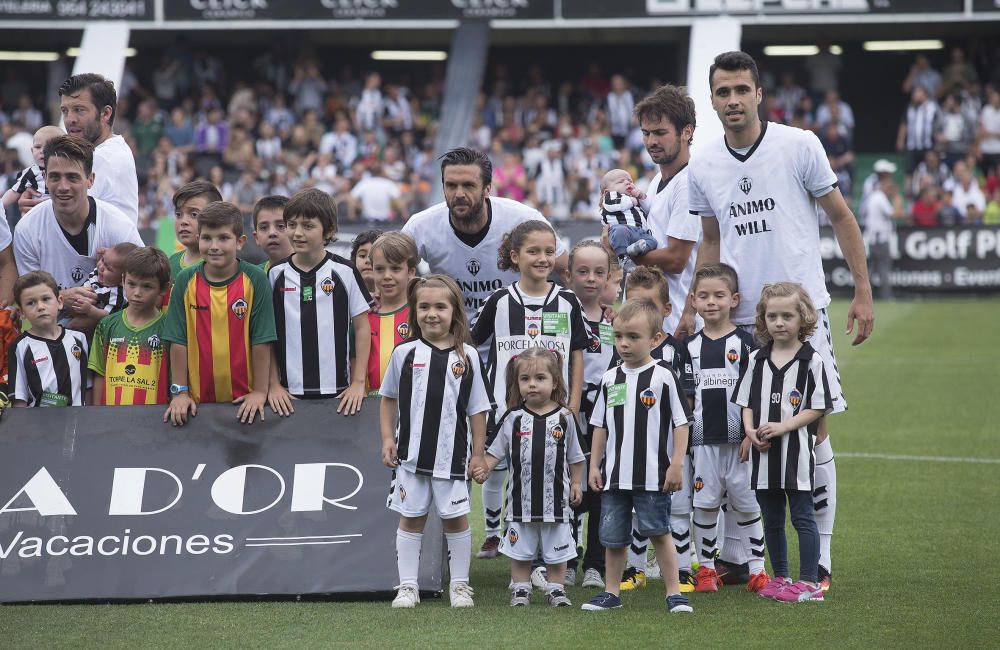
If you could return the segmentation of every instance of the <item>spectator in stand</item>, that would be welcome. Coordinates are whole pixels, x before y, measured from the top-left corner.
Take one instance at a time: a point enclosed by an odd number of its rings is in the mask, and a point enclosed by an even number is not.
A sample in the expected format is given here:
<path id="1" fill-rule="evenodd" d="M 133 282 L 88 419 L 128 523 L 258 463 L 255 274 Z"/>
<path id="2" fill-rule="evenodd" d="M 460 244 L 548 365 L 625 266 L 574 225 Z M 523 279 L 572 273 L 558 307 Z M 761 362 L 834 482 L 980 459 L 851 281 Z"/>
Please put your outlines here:
<path id="1" fill-rule="evenodd" d="M 624 144 L 627 137 L 635 126 L 633 111 L 635 103 L 632 94 L 627 87 L 625 79 L 621 74 L 616 74 L 611 77 L 611 89 L 606 98 L 607 113 L 611 128 L 611 134 L 615 148 L 620 149 Z"/>
<path id="2" fill-rule="evenodd" d="M 963 161 L 959 161 L 955 164 L 954 173 L 954 178 L 950 188 L 953 194 L 952 203 L 965 224 L 977 224 L 981 222 L 986 206 L 985 196 L 979 186 L 978 180 L 967 164 Z"/>
<path id="3" fill-rule="evenodd" d="M 163 133 L 169 140 L 173 148 L 185 152 L 193 150 L 195 143 L 195 130 L 190 116 L 182 107 L 177 107 L 172 110 L 170 114 L 170 122 L 163 127 Z"/>
<path id="4" fill-rule="evenodd" d="M 341 115 L 336 118 L 334 130 L 323 135 L 320 141 L 319 148 L 320 153 L 332 153 L 340 166 L 346 169 L 351 166 L 358 154 L 358 139 L 350 130 L 350 123 L 346 116 Z"/>
<path id="5" fill-rule="evenodd" d="M 975 141 L 975 124 L 961 109 L 959 97 L 953 94 L 945 96 L 940 115 L 940 129 L 936 134 L 937 143 L 944 153 L 944 163 L 950 167 L 954 165 L 956 161 L 968 155 Z"/>
<path id="6" fill-rule="evenodd" d="M 502 159 L 502 165 L 494 168 L 493 185 L 496 196 L 508 198 L 521 203 L 525 199 L 528 183 L 527 176 L 519 154 L 513 153 L 505 153 Z"/>
<path id="7" fill-rule="evenodd" d="M 905 112 L 897 133 L 897 150 L 906 154 L 905 171 L 909 178 L 928 150 L 934 147 L 935 135 L 939 130 L 939 111 L 937 103 L 929 97 L 928 92 L 923 86 L 916 86 L 911 93 L 911 100 Z"/>
<path id="8" fill-rule="evenodd" d="M 164 131 L 163 120 L 154 100 L 148 99 L 139 103 L 137 116 L 131 128 L 131 137 L 136 153 L 147 165 L 151 155 Z"/>
<path id="9" fill-rule="evenodd" d="M 364 86 L 355 108 L 356 114 L 356 127 L 363 132 L 370 132 L 379 128 L 385 110 L 381 88 L 382 80 L 380 74 L 372 72 L 366 76 Z"/>
<path id="10" fill-rule="evenodd" d="M 796 83 L 795 77 L 794 73 L 786 72 L 781 75 L 781 83 L 773 93 L 779 106 L 782 110 L 785 116 L 785 123 L 790 123 L 801 100 L 806 94 L 804 89 Z"/>
<path id="11" fill-rule="evenodd" d="M 942 193 L 942 203 L 941 208 L 938 213 L 939 225 L 946 227 L 951 227 L 962 223 L 962 215 L 954 205 L 954 196 L 950 184 L 949 187 L 943 188 Z"/>
<path id="12" fill-rule="evenodd" d="M 365 221 L 384 222 L 392 221 L 394 214 L 407 217 L 400 201 L 401 192 L 397 183 L 385 177 L 380 166 L 376 164 L 371 167 L 368 175 L 360 180 L 352 189 L 350 194 L 355 212 Z"/>
<path id="13" fill-rule="evenodd" d="M 839 86 L 838 79 L 839 69 L 843 66 L 840 57 L 830 51 L 830 44 L 822 41 L 819 45 L 819 52 L 806 58 L 804 65 L 810 76 L 809 89 L 816 101 L 823 97 L 828 91 L 835 91 Z"/>
<path id="14" fill-rule="evenodd" d="M 274 126 L 267 121 L 260 123 L 259 134 L 255 144 L 255 151 L 256 155 L 264 164 L 265 168 L 272 168 L 281 160 L 282 148 L 281 139 L 277 134 Z"/>
<path id="15" fill-rule="evenodd" d="M 540 205 L 539 210 L 548 218 L 563 218 L 569 216 L 569 198 L 566 185 L 567 177 L 565 166 L 562 159 L 562 146 L 559 140 L 549 140 L 543 146 L 546 155 L 538 164 L 533 175 L 534 185 L 534 192 Z"/>
<path id="16" fill-rule="evenodd" d="M 843 133 L 835 122 L 828 122 L 821 134 L 820 139 L 829 159 L 831 167 L 836 175 L 844 196 L 850 197 L 853 193 L 853 182 L 855 157 L 851 140 L 849 136 Z"/>
<path id="17" fill-rule="evenodd" d="M 28 94 L 22 94 L 18 101 L 18 108 L 13 111 L 11 115 L 12 120 L 24 125 L 25 129 L 32 132 L 36 131 L 44 124 L 44 118 L 40 110 L 34 107 L 32 103 L 31 98 Z"/>
<path id="18" fill-rule="evenodd" d="M 890 178 L 897 172 L 897 166 L 889 160 L 883 159 L 879 159 L 874 164 L 872 173 L 865 180 L 862 185 L 862 189 L 859 204 L 858 218 L 860 223 L 865 223 L 865 212 L 867 200 L 870 195 L 879 188 L 883 180 Z"/>
<path id="19" fill-rule="evenodd" d="M 264 119 L 275 127 L 279 135 L 283 138 L 287 138 L 290 134 L 291 130 L 295 123 L 295 117 L 291 110 L 287 107 L 284 95 L 279 93 L 273 99 L 270 106 L 267 110 Z"/>
<path id="20" fill-rule="evenodd" d="M 942 75 L 932 67 L 930 61 L 926 55 L 922 54 L 917 54 L 915 60 L 902 84 L 902 92 L 911 96 L 915 88 L 922 87 L 932 99 L 937 97 L 942 83 Z"/>
<path id="21" fill-rule="evenodd" d="M 955 45 L 950 52 L 950 62 L 944 69 L 940 95 L 960 92 L 970 84 L 978 83 L 979 77 L 975 69 L 966 59 L 964 48 Z"/>
<path id="22" fill-rule="evenodd" d="M 295 97 L 294 106 L 295 111 L 298 115 L 302 115 L 309 110 L 320 111 L 323 107 L 325 94 L 328 88 L 326 81 L 322 78 L 317 64 L 311 60 L 304 60 L 295 66 L 293 77 L 289 85 L 289 92 Z"/>
<path id="23" fill-rule="evenodd" d="M 839 93 L 834 89 L 825 94 L 824 102 L 819 106 L 816 112 L 816 123 L 819 129 L 825 129 L 827 125 L 832 123 L 838 126 L 842 133 L 849 136 L 854 132 L 855 122 L 852 109 L 847 103 L 841 100 Z"/>
<path id="24" fill-rule="evenodd" d="M 923 160 L 914 170 L 908 190 L 911 196 L 917 196 L 927 182 L 934 186 L 941 188 L 951 181 L 951 172 L 948 166 L 940 160 L 940 156 L 936 150 L 931 149 L 926 152 Z"/>
<path id="25" fill-rule="evenodd" d="M 939 196 L 939 189 L 930 180 L 925 178 L 925 182 L 918 197 L 911 206 L 910 219 L 910 224 L 919 227 L 936 227 L 940 224 L 939 214 L 943 204 Z"/>
<path id="26" fill-rule="evenodd" d="M 985 225 L 995 226 L 1000 225 L 1000 188 L 992 190 L 991 196 L 983 215 L 982 224 Z"/>
<path id="27" fill-rule="evenodd" d="M 987 86 L 986 91 L 987 103 L 981 110 L 978 120 L 978 145 L 980 156 L 980 167 L 986 174 L 1000 163 L 1000 91 L 994 86 Z"/>
<path id="28" fill-rule="evenodd" d="M 229 143 L 229 128 L 224 119 L 222 108 L 214 108 L 209 110 L 204 121 L 197 126 L 195 137 L 195 147 L 198 152 L 221 155 Z"/>
<path id="29" fill-rule="evenodd" d="M 178 102 L 178 96 L 180 92 L 180 77 L 183 72 L 182 61 L 165 54 L 161 58 L 160 66 L 152 73 L 152 80 L 153 92 L 160 108 L 164 110 L 172 110 Z"/>

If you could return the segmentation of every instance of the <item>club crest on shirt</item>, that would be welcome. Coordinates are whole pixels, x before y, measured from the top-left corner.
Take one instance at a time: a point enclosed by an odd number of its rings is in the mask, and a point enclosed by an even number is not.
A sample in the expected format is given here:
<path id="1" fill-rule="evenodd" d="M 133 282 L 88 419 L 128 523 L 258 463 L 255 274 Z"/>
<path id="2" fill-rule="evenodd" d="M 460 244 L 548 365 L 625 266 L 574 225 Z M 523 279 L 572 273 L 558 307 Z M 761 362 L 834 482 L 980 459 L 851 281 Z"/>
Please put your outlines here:
<path id="1" fill-rule="evenodd" d="M 552 427 L 550 432 L 552 437 L 557 441 L 563 438 L 564 434 L 564 430 L 561 424 L 557 424 Z"/>
<path id="2" fill-rule="evenodd" d="M 516 544 L 519 538 L 518 534 L 516 530 L 511 527 L 508 531 L 508 541 L 512 546 Z"/>
<path id="3" fill-rule="evenodd" d="M 410 332 L 410 328 L 408 322 L 402 322 L 397 326 L 396 330 L 398 335 L 403 339 L 408 338 Z"/>
<path id="4" fill-rule="evenodd" d="M 455 378 L 461 378 L 464 374 L 466 370 L 466 365 L 461 361 L 456 361 L 451 365 L 451 370 Z"/>
<path id="5" fill-rule="evenodd" d="M 71 352 L 75 359 L 80 360 L 82 353 L 82 348 L 78 344 L 74 344 L 71 348 Z"/>
<path id="6" fill-rule="evenodd" d="M 700 476 L 696 476 L 693 486 L 695 491 L 699 491 L 704 488 L 704 484 L 703 480 Z"/>
<path id="7" fill-rule="evenodd" d="M 320 284 L 320 288 L 326 296 L 330 296 L 335 288 L 335 284 L 331 277 L 327 277 L 322 280 Z"/>
<path id="8" fill-rule="evenodd" d="M 736 363 L 739 357 L 736 348 L 731 348 L 727 351 L 726 356 L 727 360 L 731 363 Z"/>
<path id="9" fill-rule="evenodd" d="M 161 348 L 161 341 L 158 335 L 154 334 L 147 339 L 147 344 L 149 348 L 154 350 Z"/>
<path id="10" fill-rule="evenodd" d="M 800 404 L 802 400 L 802 394 L 796 389 L 792 389 L 788 394 L 788 402 L 793 408 L 797 408 Z"/>
<path id="11" fill-rule="evenodd" d="M 749 194 L 752 188 L 752 181 L 749 177 L 743 176 L 745 177 L 740 178 L 738 184 L 739 188 L 745 195 Z"/>
<path id="12" fill-rule="evenodd" d="M 83 268 L 79 266 L 77 266 L 72 269 L 71 276 L 75 282 L 80 282 L 83 278 L 85 274 Z"/>
<path id="13" fill-rule="evenodd" d="M 479 271 L 481 270 L 481 266 L 477 260 L 473 259 L 474 260 L 469 260 L 466 266 L 468 271 L 474 276 L 478 275 Z"/>
<path id="14" fill-rule="evenodd" d="M 245 317 L 248 311 L 248 305 L 243 298 L 239 298 L 231 304 L 231 310 L 236 317 L 241 321 Z"/>
<path id="15" fill-rule="evenodd" d="M 590 343 L 588 349 L 589 352 L 593 353 L 597 353 L 601 352 L 602 344 L 600 338 L 593 335 L 590 339 Z"/>
<path id="16" fill-rule="evenodd" d="M 526 329 L 526 334 L 533 339 L 537 337 L 539 333 L 539 328 L 537 323 L 531 322 Z"/>
<path id="17" fill-rule="evenodd" d="M 654 406 L 657 402 L 657 398 L 653 390 L 649 388 L 647 388 L 641 392 L 639 398 L 640 402 L 648 409 Z"/>

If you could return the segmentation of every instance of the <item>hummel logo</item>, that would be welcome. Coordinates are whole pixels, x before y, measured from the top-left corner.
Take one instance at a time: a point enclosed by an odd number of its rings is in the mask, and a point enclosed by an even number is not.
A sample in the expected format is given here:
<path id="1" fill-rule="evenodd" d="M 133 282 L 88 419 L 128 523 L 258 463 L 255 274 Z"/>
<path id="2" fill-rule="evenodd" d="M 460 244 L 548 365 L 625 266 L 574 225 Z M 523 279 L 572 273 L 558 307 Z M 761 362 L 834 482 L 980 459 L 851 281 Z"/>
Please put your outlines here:
<path id="1" fill-rule="evenodd" d="M 451 505 L 459 505 L 468 501 L 469 500 L 467 497 L 456 501 L 454 500 L 451 501 Z"/>
<path id="2" fill-rule="evenodd" d="M 569 544 L 565 544 L 565 545 L 553 547 L 553 550 L 557 552 L 566 550 L 569 548 Z"/>

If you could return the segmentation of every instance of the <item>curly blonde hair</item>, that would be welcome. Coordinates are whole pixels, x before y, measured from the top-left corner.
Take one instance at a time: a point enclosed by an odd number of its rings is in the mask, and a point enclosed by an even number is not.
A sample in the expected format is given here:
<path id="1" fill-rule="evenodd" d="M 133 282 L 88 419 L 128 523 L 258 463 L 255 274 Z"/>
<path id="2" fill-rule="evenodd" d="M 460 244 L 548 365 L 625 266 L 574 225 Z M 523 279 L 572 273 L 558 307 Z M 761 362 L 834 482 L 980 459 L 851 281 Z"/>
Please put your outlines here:
<path id="1" fill-rule="evenodd" d="M 768 331 L 765 317 L 768 301 L 773 298 L 781 298 L 792 297 L 797 299 L 797 307 L 801 320 L 801 325 L 798 335 L 799 342 L 805 342 L 815 331 L 819 317 L 811 299 L 801 284 L 789 282 L 780 282 L 766 285 L 762 289 L 760 299 L 756 307 L 755 336 L 760 342 L 765 344 L 772 341 L 772 337 Z"/>

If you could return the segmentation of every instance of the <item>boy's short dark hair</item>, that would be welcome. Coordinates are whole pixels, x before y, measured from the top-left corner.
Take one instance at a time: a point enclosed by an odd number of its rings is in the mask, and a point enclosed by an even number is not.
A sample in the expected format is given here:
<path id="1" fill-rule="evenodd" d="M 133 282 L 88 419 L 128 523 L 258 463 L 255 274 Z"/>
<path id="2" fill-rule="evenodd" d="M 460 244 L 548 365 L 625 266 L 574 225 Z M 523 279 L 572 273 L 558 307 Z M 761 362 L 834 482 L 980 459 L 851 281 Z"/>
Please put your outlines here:
<path id="1" fill-rule="evenodd" d="M 58 283 L 50 273 L 43 271 L 32 271 L 21 276 L 15 281 L 13 289 L 14 299 L 20 308 L 20 301 L 23 291 L 39 285 L 44 285 L 49 287 L 58 298 L 60 291 Z"/>
<path id="2" fill-rule="evenodd" d="M 283 195 L 269 195 L 261 198 L 254 204 L 252 215 L 252 220 L 255 231 L 257 229 L 259 213 L 264 210 L 281 210 L 283 213 L 290 199 Z"/>
<path id="3" fill-rule="evenodd" d="M 124 258 L 140 247 L 132 242 L 120 242 L 110 248 L 115 254 L 123 258 Z"/>
<path id="4" fill-rule="evenodd" d="M 88 141 L 79 137 L 66 135 L 50 138 L 43 148 L 43 159 L 47 169 L 50 157 L 57 157 L 81 164 L 87 177 L 91 174 L 93 169 L 93 160 L 94 146 Z"/>
<path id="5" fill-rule="evenodd" d="M 724 282 L 731 293 L 735 294 L 739 292 L 738 275 L 735 269 L 729 265 L 724 263 L 706 265 L 699 267 L 695 273 L 691 287 L 694 292 L 700 282 L 707 279 L 720 279 Z"/>
<path id="6" fill-rule="evenodd" d="M 330 195 L 316 188 L 309 188 L 301 190 L 292 196 L 284 208 L 284 219 L 286 223 L 293 217 L 300 217 L 319 220 L 324 233 L 332 233 L 325 243 L 330 243 L 335 240 L 334 236 L 338 229 L 337 212 L 336 203 Z"/>
<path id="7" fill-rule="evenodd" d="M 153 278 L 158 281 L 161 289 L 169 285 L 171 276 L 170 265 L 167 256 L 159 249 L 152 247 L 138 247 L 125 258 L 123 269 L 124 274 L 140 278 Z"/>
<path id="8" fill-rule="evenodd" d="M 367 244 L 372 244 L 380 237 L 384 234 L 384 231 L 377 229 L 371 229 L 360 232 L 353 240 L 350 257 L 351 264 L 356 264 L 356 260 L 357 254 L 361 247 Z"/>
<path id="9" fill-rule="evenodd" d="M 243 236 L 244 232 L 243 214 L 236 205 L 223 201 L 217 201 L 208 204 L 204 210 L 197 217 L 199 234 L 203 228 L 230 228 L 237 237 Z"/>
<path id="10" fill-rule="evenodd" d="M 218 189 L 209 181 L 199 179 L 187 183 L 181 186 L 174 194 L 172 198 L 173 205 L 176 210 L 180 209 L 186 202 L 193 198 L 200 197 L 207 197 L 209 203 L 217 201 L 222 201 L 222 196 Z"/>
<path id="11" fill-rule="evenodd" d="M 96 73 L 84 73 L 71 76 L 60 85 L 58 91 L 59 97 L 74 95 L 83 90 L 89 90 L 93 104 L 100 114 L 104 106 L 110 106 L 112 110 L 108 125 L 113 125 L 115 120 L 117 108 L 117 94 L 113 82 Z"/>
<path id="12" fill-rule="evenodd" d="M 625 278 L 625 284 L 626 298 L 630 289 L 637 288 L 651 289 L 655 290 L 664 307 L 671 305 L 670 301 L 668 280 L 665 275 L 659 269 L 647 266 L 638 266 Z"/>
<path id="13" fill-rule="evenodd" d="M 734 72 L 742 70 L 746 70 L 750 71 L 755 87 L 760 88 L 759 73 L 755 60 L 748 54 L 742 51 L 730 51 L 718 55 L 710 67 L 709 79 L 710 89 L 712 88 L 714 73 L 717 70 L 723 70 L 729 72 Z"/>

